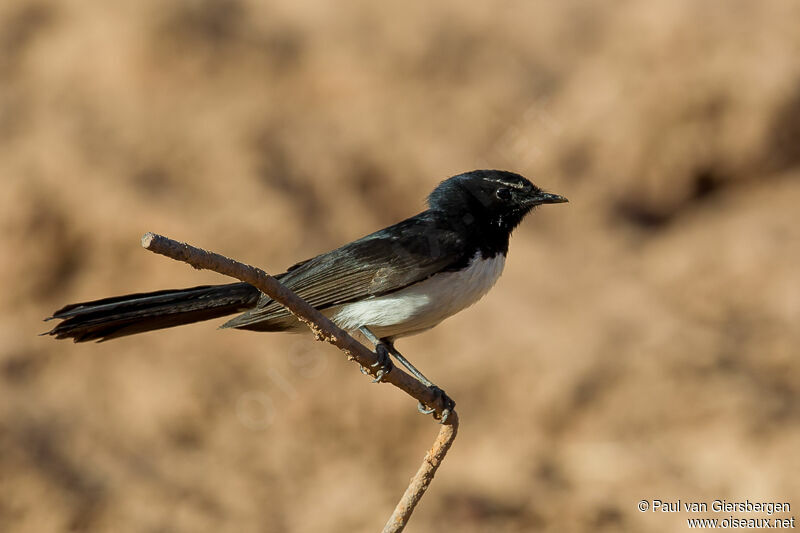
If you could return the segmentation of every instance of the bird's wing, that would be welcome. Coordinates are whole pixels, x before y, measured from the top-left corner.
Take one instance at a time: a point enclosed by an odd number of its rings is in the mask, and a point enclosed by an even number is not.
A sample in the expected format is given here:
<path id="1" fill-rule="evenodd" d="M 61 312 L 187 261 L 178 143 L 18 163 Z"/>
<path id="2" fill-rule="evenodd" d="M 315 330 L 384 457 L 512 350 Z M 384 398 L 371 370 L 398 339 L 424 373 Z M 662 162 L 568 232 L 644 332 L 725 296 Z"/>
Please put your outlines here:
<path id="1" fill-rule="evenodd" d="M 279 277 L 281 282 L 317 309 L 321 309 L 392 292 L 422 280 L 440 271 L 451 268 L 465 262 L 466 247 L 462 237 L 435 213 L 425 212 L 339 248 L 295 265 Z M 290 316 L 285 308 L 263 294 L 256 307 L 227 322 L 222 326 L 251 329 L 270 329 L 270 321 Z"/>

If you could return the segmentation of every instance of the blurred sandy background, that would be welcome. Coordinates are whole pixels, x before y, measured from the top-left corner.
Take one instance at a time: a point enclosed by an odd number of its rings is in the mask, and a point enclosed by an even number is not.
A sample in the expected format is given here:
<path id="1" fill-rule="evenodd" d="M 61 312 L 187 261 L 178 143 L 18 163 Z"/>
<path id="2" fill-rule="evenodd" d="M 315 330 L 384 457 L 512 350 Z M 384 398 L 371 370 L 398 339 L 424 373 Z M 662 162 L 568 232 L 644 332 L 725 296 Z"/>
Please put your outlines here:
<path id="1" fill-rule="evenodd" d="M 258 2 L 254 0 L 97 1 L 7 0 L 0 3 L 0 280 L 0 532 L 376 531 L 382 526 L 439 428 L 400 391 L 370 382 L 334 349 L 302 337 L 215 330 L 218 321 L 97 344 L 78 345 L 35 336 L 47 328 L 40 320 L 65 303 L 130 292 L 228 281 L 141 250 L 138 238 L 150 229 L 275 271 L 420 211 L 425 196 L 442 178 L 478 167 L 515 170 L 572 202 L 540 209 L 515 232 L 504 277 L 485 300 L 431 332 L 399 342 L 399 347 L 457 401 L 463 425 L 456 444 L 411 522 L 410 531 L 684 531 L 686 515 L 641 514 L 635 504 L 644 498 L 788 500 L 800 510 L 800 223 L 800 4 L 791 0 L 634 3 L 503 1 L 480 6 L 456 2 Z"/>

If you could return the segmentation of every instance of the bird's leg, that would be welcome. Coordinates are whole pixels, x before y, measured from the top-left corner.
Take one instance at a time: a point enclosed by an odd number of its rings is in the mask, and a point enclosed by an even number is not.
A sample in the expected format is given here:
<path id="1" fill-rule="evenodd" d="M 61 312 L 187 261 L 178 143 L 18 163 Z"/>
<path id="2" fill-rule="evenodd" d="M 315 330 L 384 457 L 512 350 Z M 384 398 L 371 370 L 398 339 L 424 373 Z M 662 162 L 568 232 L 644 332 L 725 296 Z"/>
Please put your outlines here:
<path id="1" fill-rule="evenodd" d="M 380 339 L 369 330 L 365 325 L 359 328 L 362 334 L 371 342 L 375 345 L 376 350 L 376 354 L 380 351 L 384 351 L 390 354 L 399 362 L 419 381 L 427 387 L 433 390 L 435 395 L 441 398 L 445 408 L 442 415 L 441 423 L 445 423 L 450 411 L 455 407 L 455 402 L 439 387 L 434 384 L 429 380 L 395 348 L 393 342 L 388 339 Z M 430 414 L 436 410 L 426 406 L 419 401 L 418 410 L 423 414 Z"/>
<path id="2" fill-rule="evenodd" d="M 392 370 L 394 366 L 389 355 L 389 351 L 387 345 L 378 340 L 366 327 L 361 328 L 362 332 L 375 346 L 375 352 L 378 360 L 370 367 L 377 368 L 373 382 L 374 383 L 382 381 L 385 375 L 386 375 Z M 368 375 L 368 371 L 363 367 L 361 367 L 361 372 Z"/>

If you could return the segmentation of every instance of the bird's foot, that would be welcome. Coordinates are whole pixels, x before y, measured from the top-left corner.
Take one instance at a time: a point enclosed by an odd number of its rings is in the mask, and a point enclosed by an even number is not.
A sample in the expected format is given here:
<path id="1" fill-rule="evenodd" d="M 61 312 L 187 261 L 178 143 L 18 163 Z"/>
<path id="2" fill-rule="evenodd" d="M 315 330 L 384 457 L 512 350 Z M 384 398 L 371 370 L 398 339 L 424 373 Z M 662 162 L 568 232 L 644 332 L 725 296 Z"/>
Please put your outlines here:
<path id="1" fill-rule="evenodd" d="M 418 409 L 421 414 L 434 414 L 434 418 L 439 419 L 441 424 L 445 424 L 450 412 L 455 408 L 455 403 L 442 389 L 435 385 L 428 386 L 433 390 L 435 397 L 435 402 L 441 401 L 443 408 L 441 416 L 437 416 L 435 407 L 430 407 L 420 402 L 418 404 Z"/>
<path id="2" fill-rule="evenodd" d="M 374 366 L 380 365 L 380 369 L 376 375 L 374 382 L 380 381 L 393 367 L 389 355 L 393 356 L 421 383 L 433 391 L 434 395 L 433 405 L 442 405 L 441 413 L 437 414 L 437 408 L 418 402 L 418 411 L 423 414 L 433 414 L 435 419 L 440 420 L 440 424 L 446 423 L 448 417 L 454 408 L 455 403 L 444 391 L 429 380 L 418 370 L 400 353 L 395 349 L 391 339 L 380 339 L 365 326 L 358 328 L 366 338 L 375 345 L 375 350 L 380 361 Z M 370 373 L 367 369 L 362 367 L 361 371 L 365 374 Z"/>
<path id="3" fill-rule="evenodd" d="M 376 370 L 374 373 L 376 379 L 373 379 L 373 383 L 381 382 L 383 379 L 394 367 L 387 349 L 383 343 L 378 343 L 375 347 L 375 352 L 377 357 L 377 361 L 369 367 Z M 364 367 L 360 367 L 363 374 L 374 374 Z"/>

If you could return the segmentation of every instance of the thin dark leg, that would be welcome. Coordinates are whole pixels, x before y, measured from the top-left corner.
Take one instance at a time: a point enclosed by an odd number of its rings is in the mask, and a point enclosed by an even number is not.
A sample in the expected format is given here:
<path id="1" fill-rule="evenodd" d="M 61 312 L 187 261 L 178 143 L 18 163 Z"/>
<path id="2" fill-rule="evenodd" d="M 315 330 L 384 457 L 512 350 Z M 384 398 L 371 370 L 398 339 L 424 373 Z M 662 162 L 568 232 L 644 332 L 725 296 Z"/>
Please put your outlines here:
<path id="1" fill-rule="evenodd" d="M 368 340 L 376 346 L 384 346 L 387 351 L 396 359 L 419 381 L 427 387 L 434 387 L 435 385 L 429 380 L 404 357 L 397 351 L 392 342 L 386 339 L 378 339 L 365 325 L 359 329 Z"/>
<path id="2" fill-rule="evenodd" d="M 388 374 L 394 367 L 389 355 L 388 347 L 384 344 L 379 342 L 375 346 L 375 350 L 377 358 L 377 361 L 371 366 L 377 369 L 373 383 L 379 382 L 383 380 L 384 376 Z M 361 373 L 366 374 L 370 373 L 363 367 L 361 367 Z"/>
<path id="3" fill-rule="evenodd" d="M 446 407 L 443 413 L 441 423 L 445 422 L 450 411 L 455 405 L 454 401 L 448 397 L 444 391 L 429 380 L 395 348 L 392 341 L 388 339 L 380 339 L 365 326 L 358 328 L 366 338 L 376 346 L 376 354 L 381 347 L 395 358 L 399 362 L 419 381 L 424 385 L 432 390 L 443 399 L 443 403 Z M 420 402 L 417 409 L 424 414 L 430 414 L 436 410 L 426 406 Z"/>

